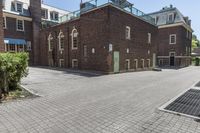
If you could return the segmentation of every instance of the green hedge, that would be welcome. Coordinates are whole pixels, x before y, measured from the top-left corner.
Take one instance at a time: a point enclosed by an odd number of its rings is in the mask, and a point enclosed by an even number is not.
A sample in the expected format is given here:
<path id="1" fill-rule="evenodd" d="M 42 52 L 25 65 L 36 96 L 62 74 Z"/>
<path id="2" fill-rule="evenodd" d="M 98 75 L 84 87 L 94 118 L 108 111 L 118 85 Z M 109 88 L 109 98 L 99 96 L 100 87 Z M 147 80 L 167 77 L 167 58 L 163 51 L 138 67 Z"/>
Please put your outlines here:
<path id="1" fill-rule="evenodd" d="M 27 70 L 28 65 L 28 61 L 29 57 L 27 53 L 1 53 L 0 56 L 0 99 L 3 93 L 5 95 L 9 93 L 9 91 L 17 89 L 20 82 L 22 78 L 28 75 L 28 68 Z"/>

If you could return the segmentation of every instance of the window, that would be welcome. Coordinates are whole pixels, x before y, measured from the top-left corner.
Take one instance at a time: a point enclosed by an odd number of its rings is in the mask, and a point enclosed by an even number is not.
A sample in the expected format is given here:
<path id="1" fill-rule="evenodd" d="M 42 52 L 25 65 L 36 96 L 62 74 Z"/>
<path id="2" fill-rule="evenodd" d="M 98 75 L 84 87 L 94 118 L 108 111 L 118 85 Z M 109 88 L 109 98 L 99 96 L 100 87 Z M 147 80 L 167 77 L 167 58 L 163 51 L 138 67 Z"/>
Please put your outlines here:
<path id="1" fill-rule="evenodd" d="M 48 38 L 48 50 L 51 51 L 53 50 L 53 38 L 51 34 L 50 34 Z"/>
<path id="2" fill-rule="evenodd" d="M 64 66 L 64 59 L 59 59 L 59 67 L 63 68 Z"/>
<path id="3" fill-rule="evenodd" d="M 130 59 L 126 59 L 126 67 L 125 65 L 127 71 L 128 70 L 130 69 Z"/>
<path id="4" fill-rule="evenodd" d="M 151 44 L 151 33 L 148 33 L 148 44 Z"/>
<path id="5" fill-rule="evenodd" d="M 130 51 L 128 47 L 126 50 L 127 55 L 129 52 L 130 54 Z"/>
<path id="6" fill-rule="evenodd" d="M 176 44 L 176 35 L 174 34 L 172 35 L 170 35 L 170 44 Z"/>
<path id="7" fill-rule="evenodd" d="M 159 16 L 156 16 L 155 19 L 155 24 L 158 24 L 159 18 Z"/>
<path id="8" fill-rule="evenodd" d="M 24 52 L 24 45 L 19 45 L 18 48 L 19 53 L 20 52 Z"/>
<path id="9" fill-rule="evenodd" d="M 58 37 L 59 41 L 59 50 L 64 50 L 64 34 L 61 32 L 60 32 Z"/>
<path id="10" fill-rule="evenodd" d="M 138 60 L 136 58 L 134 61 L 134 69 L 137 69 L 138 67 Z"/>
<path id="11" fill-rule="evenodd" d="M 76 29 L 74 28 L 72 31 L 71 35 L 72 39 L 72 50 L 77 49 L 78 49 L 78 33 Z"/>
<path id="12" fill-rule="evenodd" d="M 87 45 L 84 45 L 84 57 L 87 57 Z"/>
<path id="13" fill-rule="evenodd" d="M 141 59 L 141 68 L 144 68 L 144 59 Z"/>
<path id="14" fill-rule="evenodd" d="M 72 59 L 72 68 L 78 68 L 78 60 L 76 59 Z"/>
<path id="15" fill-rule="evenodd" d="M 95 51 L 95 48 L 92 48 L 92 52 L 94 55 Z"/>
<path id="16" fill-rule="evenodd" d="M 147 59 L 147 68 L 150 68 L 151 64 L 150 59 Z"/>
<path id="17" fill-rule="evenodd" d="M 23 11 L 23 3 L 19 2 L 16 2 L 15 5 L 15 11 L 18 12 L 22 13 Z"/>
<path id="18" fill-rule="evenodd" d="M 11 52 L 15 52 L 16 50 L 16 46 L 13 44 L 9 44 L 9 51 Z"/>
<path id="19" fill-rule="evenodd" d="M 27 41 L 27 51 L 31 51 L 31 41 Z"/>
<path id="20" fill-rule="evenodd" d="M 130 36 L 131 30 L 132 29 L 128 26 L 126 26 L 125 36 L 127 40 L 130 40 L 131 38 L 131 34 Z"/>
<path id="21" fill-rule="evenodd" d="M 48 10 L 46 9 L 42 9 L 41 12 L 42 18 L 47 19 L 48 19 Z"/>
<path id="22" fill-rule="evenodd" d="M 173 23 L 174 19 L 174 14 L 172 13 L 173 14 L 169 14 L 168 17 L 168 23 Z"/>
<path id="23" fill-rule="evenodd" d="M 53 20 L 58 21 L 59 13 L 54 11 L 52 12 L 50 12 L 50 19 Z"/>
<path id="24" fill-rule="evenodd" d="M 24 21 L 22 20 L 17 20 L 17 31 L 24 31 Z"/>
<path id="25" fill-rule="evenodd" d="M 7 28 L 6 17 L 3 17 L 3 28 L 6 29 Z"/>
<path id="26" fill-rule="evenodd" d="M 163 66 L 163 59 L 159 59 L 159 66 Z"/>

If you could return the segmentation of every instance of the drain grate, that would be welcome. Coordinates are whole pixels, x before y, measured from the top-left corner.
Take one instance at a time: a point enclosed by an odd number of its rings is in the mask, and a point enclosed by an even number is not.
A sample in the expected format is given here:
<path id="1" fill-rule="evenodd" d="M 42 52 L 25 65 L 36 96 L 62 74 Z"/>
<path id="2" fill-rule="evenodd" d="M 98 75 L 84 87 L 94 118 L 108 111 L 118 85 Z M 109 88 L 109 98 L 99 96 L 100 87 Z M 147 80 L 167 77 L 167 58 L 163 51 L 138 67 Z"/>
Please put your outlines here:
<path id="1" fill-rule="evenodd" d="M 163 109 L 175 112 L 184 114 L 197 117 L 200 117 L 200 90 L 192 89 L 189 90 L 182 95 L 173 102 Z"/>

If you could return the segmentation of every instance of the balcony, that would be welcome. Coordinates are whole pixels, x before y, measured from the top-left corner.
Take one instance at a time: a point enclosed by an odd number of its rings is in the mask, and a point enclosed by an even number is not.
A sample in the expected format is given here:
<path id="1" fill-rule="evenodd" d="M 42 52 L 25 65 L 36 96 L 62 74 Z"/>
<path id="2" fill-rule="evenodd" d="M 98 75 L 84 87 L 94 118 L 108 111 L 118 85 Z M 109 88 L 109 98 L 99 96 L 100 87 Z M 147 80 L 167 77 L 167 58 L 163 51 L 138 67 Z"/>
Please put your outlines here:
<path id="1" fill-rule="evenodd" d="M 134 7 L 132 6 L 134 5 L 125 0 L 92 0 L 90 1 L 89 1 L 85 3 L 83 3 L 82 7 L 81 5 L 81 9 L 70 13 L 63 16 L 59 18 L 60 23 L 66 22 L 71 20 L 79 18 L 81 14 L 82 14 L 95 8 L 97 8 L 110 4 L 118 7 L 125 11 L 125 12 L 130 13 L 138 17 L 151 24 L 155 25 L 155 20 L 151 16 L 147 15 L 141 11 Z"/>

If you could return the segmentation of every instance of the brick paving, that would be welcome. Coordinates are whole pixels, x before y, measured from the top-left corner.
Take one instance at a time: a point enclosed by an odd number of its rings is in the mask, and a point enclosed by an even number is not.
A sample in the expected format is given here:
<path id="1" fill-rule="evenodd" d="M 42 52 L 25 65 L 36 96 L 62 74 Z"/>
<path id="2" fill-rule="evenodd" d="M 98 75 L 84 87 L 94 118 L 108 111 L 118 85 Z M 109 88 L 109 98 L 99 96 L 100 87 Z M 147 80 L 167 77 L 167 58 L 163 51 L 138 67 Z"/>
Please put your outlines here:
<path id="1" fill-rule="evenodd" d="M 99 76 L 91 74 L 51 70 L 39 68 L 30 68 L 30 75 L 23 80 L 23 86 L 42 96 L 38 98 L 21 100 L 5 103 L 0 105 L 0 133 L 82 133 L 200 133 L 200 124 L 191 118 L 171 114 L 159 111 L 158 108 L 171 99 L 195 83 L 200 80 L 200 68 L 196 67 L 190 67 L 177 70 L 171 70 L 167 69 L 162 72 L 155 72 L 151 71 Z"/>

